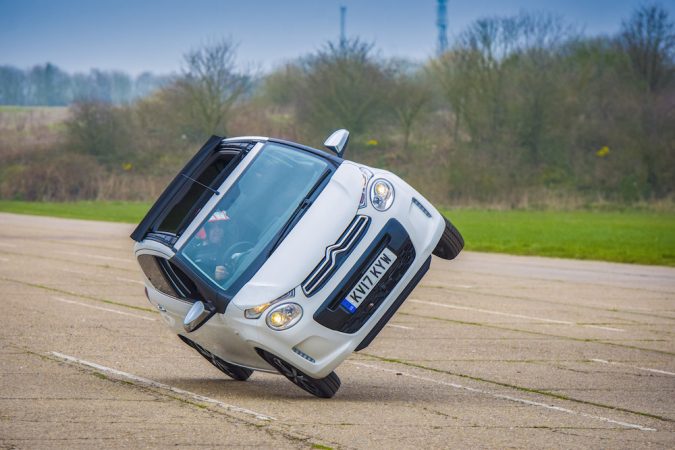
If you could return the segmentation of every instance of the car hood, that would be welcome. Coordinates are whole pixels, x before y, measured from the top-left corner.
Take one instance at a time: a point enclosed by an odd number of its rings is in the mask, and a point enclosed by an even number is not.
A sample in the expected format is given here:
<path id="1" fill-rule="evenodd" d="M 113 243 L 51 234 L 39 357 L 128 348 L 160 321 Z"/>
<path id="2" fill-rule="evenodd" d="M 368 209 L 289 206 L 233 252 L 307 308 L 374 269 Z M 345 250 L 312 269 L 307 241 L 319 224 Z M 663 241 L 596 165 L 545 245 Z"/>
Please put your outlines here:
<path id="1" fill-rule="evenodd" d="M 344 231 L 353 219 L 358 209 L 363 186 L 363 176 L 357 165 L 345 162 L 336 171 L 327 185 L 292 230 L 260 269 L 236 295 L 232 300 L 233 304 L 243 309 L 258 305 L 275 299 L 301 284 L 324 256 L 326 247 L 334 243 Z"/>

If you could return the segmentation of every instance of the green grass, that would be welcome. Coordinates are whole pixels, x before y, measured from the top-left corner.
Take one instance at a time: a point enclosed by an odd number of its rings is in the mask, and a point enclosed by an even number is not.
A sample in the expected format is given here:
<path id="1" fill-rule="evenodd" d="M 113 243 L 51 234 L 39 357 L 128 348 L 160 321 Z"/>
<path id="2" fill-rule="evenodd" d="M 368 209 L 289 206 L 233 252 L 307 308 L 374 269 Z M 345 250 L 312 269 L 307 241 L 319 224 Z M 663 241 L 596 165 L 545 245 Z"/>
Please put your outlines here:
<path id="1" fill-rule="evenodd" d="M 528 255 L 535 255 L 582 259 L 675 266 L 675 213 L 641 211 L 603 212 L 587 211 L 532 211 L 514 210 L 508 211 L 461 209 L 441 211 L 457 226 L 463 236 L 468 250 Z"/>
<path id="2" fill-rule="evenodd" d="M 8 105 L 0 105 L 0 113 L 4 112 L 9 113 L 29 112 L 36 111 L 64 111 L 69 108 L 65 106 L 30 106 Z"/>
<path id="3" fill-rule="evenodd" d="M 457 227 L 465 238 L 467 250 L 597 260 L 675 266 L 675 213 L 669 212 L 635 211 L 610 212 L 604 211 L 508 211 L 460 209 L 442 211 Z M 150 207 L 151 203 L 139 202 L 91 202 L 53 203 L 0 201 L 0 211 L 26 214 L 133 223 L 138 223 Z"/>
<path id="4" fill-rule="evenodd" d="M 13 213 L 70 218 L 129 223 L 138 223 L 149 210 L 151 203 L 141 202 L 101 201 L 87 201 L 56 203 L 48 202 L 25 202 L 0 200 L 0 211 Z"/>

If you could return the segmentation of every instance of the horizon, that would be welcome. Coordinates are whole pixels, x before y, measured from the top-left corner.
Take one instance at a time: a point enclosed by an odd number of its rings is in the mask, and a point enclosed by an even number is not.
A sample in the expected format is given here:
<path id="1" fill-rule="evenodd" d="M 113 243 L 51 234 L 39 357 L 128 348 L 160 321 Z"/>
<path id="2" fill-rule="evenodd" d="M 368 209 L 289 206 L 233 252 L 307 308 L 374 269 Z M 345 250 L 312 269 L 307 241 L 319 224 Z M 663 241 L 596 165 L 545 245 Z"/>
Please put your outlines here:
<path id="1" fill-rule="evenodd" d="M 0 65 L 9 65 L 24 69 L 50 63 L 69 73 L 88 72 L 93 69 L 125 72 L 135 77 L 146 72 L 161 75 L 179 73 L 184 53 L 211 40 L 228 38 L 237 44 L 237 66 L 259 72 L 268 72 L 303 55 L 313 52 L 329 41 L 338 41 L 339 35 L 340 5 L 347 6 L 346 34 L 374 44 L 377 51 L 384 57 L 399 57 L 422 61 L 434 56 L 437 42 L 436 1 L 426 0 L 425 4 L 409 1 L 388 2 L 384 0 L 359 1 L 353 0 L 315 2 L 308 0 L 296 0 L 282 4 L 268 0 L 261 0 L 254 4 L 200 0 L 197 7 L 174 0 L 163 2 L 155 0 L 138 4 L 125 0 L 110 4 L 93 4 L 79 0 L 69 0 L 57 3 L 44 0 L 12 1 L 0 0 Z M 511 16 L 521 11 L 546 13 L 558 16 L 566 23 L 591 36 L 614 34 L 637 7 L 647 3 L 638 0 L 598 1 L 591 4 L 555 0 L 542 3 L 535 0 L 519 0 L 506 3 L 495 0 L 477 0 L 467 5 L 451 1 L 448 5 L 448 39 L 450 43 L 472 22 L 485 16 Z M 202 18 L 222 16 L 224 27 Z M 673 18 L 675 6 L 661 3 Z M 288 26 L 297 22 L 302 26 Z"/>

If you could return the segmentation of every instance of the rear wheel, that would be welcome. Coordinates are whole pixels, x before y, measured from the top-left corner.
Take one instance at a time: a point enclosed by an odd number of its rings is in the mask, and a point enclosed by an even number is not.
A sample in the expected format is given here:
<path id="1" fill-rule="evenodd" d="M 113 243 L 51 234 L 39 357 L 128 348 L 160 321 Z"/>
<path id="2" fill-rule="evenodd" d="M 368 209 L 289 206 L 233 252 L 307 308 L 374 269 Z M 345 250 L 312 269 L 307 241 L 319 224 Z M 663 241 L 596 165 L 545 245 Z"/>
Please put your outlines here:
<path id="1" fill-rule="evenodd" d="M 253 370 L 233 364 L 227 362 L 208 351 L 198 344 L 182 335 L 177 336 L 185 343 L 194 349 L 218 369 L 233 379 L 240 381 L 245 381 L 250 377 L 253 372 Z"/>
<path id="2" fill-rule="evenodd" d="M 464 241 L 460 233 L 448 219 L 444 217 L 445 223 L 445 228 L 441 237 L 437 245 L 433 251 L 433 255 L 437 256 L 444 259 L 451 260 L 457 256 L 464 247 Z"/>
<path id="3" fill-rule="evenodd" d="M 320 379 L 314 379 L 280 358 L 262 349 L 256 349 L 259 355 L 267 362 L 279 371 L 283 375 L 300 388 L 317 397 L 324 398 L 332 398 L 338 390 L 341 384 L 340 380 L 336 373 L 332 372 L 327 376 Z"/>

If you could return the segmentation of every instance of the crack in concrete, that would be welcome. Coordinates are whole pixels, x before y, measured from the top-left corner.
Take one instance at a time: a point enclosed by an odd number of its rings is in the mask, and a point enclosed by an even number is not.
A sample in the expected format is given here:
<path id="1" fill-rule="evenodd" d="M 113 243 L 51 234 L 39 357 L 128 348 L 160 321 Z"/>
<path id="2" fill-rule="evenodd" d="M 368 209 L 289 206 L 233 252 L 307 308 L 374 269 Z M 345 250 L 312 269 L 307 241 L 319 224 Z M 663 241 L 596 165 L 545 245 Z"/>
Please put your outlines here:
<path id="1" fill-rule="evenodd" d="M 22 281 L 5 277 L 0 277 L 0 280 L 14 283 L 26 286 L 71 296 L 103 303 L 119 306 L 136 310 L 158 314 L 157 310 L 149 308 L 137 306 L 111 300 L 88 295 L 43 285 L 41 284 Z"/>
<path id="2" fill-rule="evenodd" d="M 156 389 L 149 386 L 141 385 L 122 379 L 107 376 L 85 366 L 69 364 L 55 356 L 47 355 L 39 355 L 47 360 L 62 364 L 68 367 L 74 367 L 80 372 L 95 376 L 103 381 L 119 384 L 126 385 L 139 390 L 180 402 L 192 407 L 215 414 L 224 416 L 238 423 L 258 429 L 264 430 L 274 441 L 280 435 L 291 442 L 315 445 L 321 445 L 316 443 L 314 437 L 301 434 L 295 431 L 288 430 L 283 427 L 285 424 L 278 422 L 274 425 L 251 421 L 237 415 L 232 414 L 225 410 L 216 409 L 211 405 L 203 403 Z M 26 353 L 35 355 L 35 352 L 25 350 Z"/>
<path id="3" fill-rule="evenodd" d="M 88 262 L 81 262 L 79 261 L 43 255 L 36 255 L 24 253 L 14 252 L 0 251 L 0 254 L 6 254 L 18 256 L 22 256 L 31 258 L 35 259 L 51 261 L 64 262 L 69 264 L 82 265 L 88 267 L 97 267 L 107 269 L 111 269 L 118 270 L 129 273 L 138 273 L 138 271 L 134 269 L 125 268 L 114 266 L 107 264 L 96 264 Z"/>
<path id="4" fill-rule="evenodd" d="M 517 390 L 523 392 L 542 395 L 560 400 L 570 401 L 576 403 L 642 416 L 670 423 L 675 423 L 675 419 L 644 412 L 632 410 L 616 406 L 599 403 L 575 398 L 548 391 L 526 387 L 484 378 L 447 370 L 430 367 L 404 360 L 399 359 L 382 357 L 378 355 L 362 353 L 376 360 L 389 363 L 394 363 L 442 374 L 453 376 L 478 382 L 486 383 Z"/>
<path id="5" fill-rule="evenodd" d="M 659 315 L 641 312 L 622 310 L 615 308 L 605 308 L 580 304 L 572 304 L 550 300 L 518 296 L 498 294 L 492 294 L 479 291 L 463 289 L 455 289 L 442 285 L 420 284 L 420 287 L 424 288 L 442 290 L 455 293 L 459 292 L 463 294 L 467 293 L 492 298 L 504 298 L 528 301 L 538 303 L 544 303 L 570 307 L 584 308 L 589 309 L 607 312 L 638 315 L 675 321 L 675 317 Z"/>
<path id="6" fill-rule="evenodd" d="M 555 338 L 580 342 L 600 344 L 636 350 L 647 351 L 671 356 L 675 356 L 675 353 L 662 350 L 646 348 L 611 342 L 611 341 L 604 339 L 580 338 L 570 336 L 547 333 L 538 331 L 526 330 L 476 322 L 463 321 L 445 318 L 417 314 L 406 312 L 399 312 L 397 314 L 409 316 L 464 325 L 475 326 L 495 329 L 522 333 Z"/>

